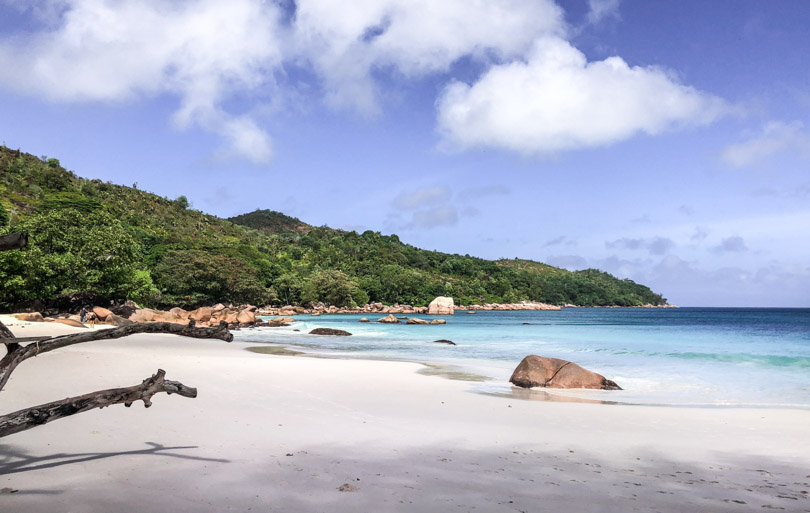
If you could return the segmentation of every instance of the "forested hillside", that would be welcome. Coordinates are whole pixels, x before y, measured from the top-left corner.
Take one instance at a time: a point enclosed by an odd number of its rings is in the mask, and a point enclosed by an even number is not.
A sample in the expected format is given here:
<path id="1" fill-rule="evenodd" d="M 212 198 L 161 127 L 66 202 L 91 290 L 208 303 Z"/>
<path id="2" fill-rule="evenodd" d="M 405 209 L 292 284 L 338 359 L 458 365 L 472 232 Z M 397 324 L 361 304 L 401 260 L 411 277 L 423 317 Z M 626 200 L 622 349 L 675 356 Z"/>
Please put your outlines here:
<path id="1" fill-rule="evenodd" d="M 457 303 L 536 301 L 559 304 L 635 306 L 645 304 L 665 304 L 665 299 L 644 286 L 594 270 L 572 272 L 525 260 L 491 261 L 472 257 L 422 250 L 401 242 L 397 236 L 368 231 L 361 234 L 322 227 L 317 228 L 277 212 L 263 210 L 226 220 L 191 209 L 184 195 L 170 200 L 135 188 L 81 178 L 62 168 L 57 159 L 38 157 L 0 146 L 0 234 L 15 231 L 30 232 L 30 246 L 22 251 L 0 253 L 0 308 L 9 309 L 37 302 L 62 307 L 86 301 L 131 299 L 145 305 L 190 307 L 218 302 L 265 304 L 304 304 L 316 300 L 339 306 L 375 302 L 425 305 L 437 295 L 453 296 Z"/>

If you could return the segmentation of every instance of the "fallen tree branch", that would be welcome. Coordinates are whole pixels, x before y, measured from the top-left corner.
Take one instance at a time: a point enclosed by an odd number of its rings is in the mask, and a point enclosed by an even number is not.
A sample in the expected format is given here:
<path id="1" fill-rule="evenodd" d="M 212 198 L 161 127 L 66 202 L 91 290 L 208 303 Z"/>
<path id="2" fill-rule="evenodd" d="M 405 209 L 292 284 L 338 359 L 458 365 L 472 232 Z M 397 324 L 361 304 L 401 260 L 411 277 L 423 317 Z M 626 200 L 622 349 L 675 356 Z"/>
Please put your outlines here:
<path id="1" fill-rule="evenodd" d="M 197 388 L 187 387 L 181 383 L 164 379 L 165 371 L 160 368 L 156 374 L 146 379 L 139 385 L 123 388 L 111 389 L 94 392 L 21 410 L 8 414 L 0 416 L 0 438 L 42 425 L 49 422 L 97 408 L 102 408 L 116 404 L 124 403 L 128 408 L 135 401 L 142 400 L 147 408 L 152 404 L 151 399 L 155 394 L 163 392 L 170 394 L 174 393 L 186 397 L 193 398 L 197 396 Z"/>
<path id="2" fill-rule="evenodd" d="M 229 342 L 233 340 L 233 335 L 228 331 L 227 323 L 221 322 L 219 326 L 212 328 L 197 328 L 193 320 L 186 325 L 165 322 L 153 323 L 137 323 L 116 328 L 106 329 L 55 337 L 25 345 L 6 343 L 7 353 L 0 361 L 0 392 L 4 388 L 11 374 L 18 365 L 24 361 L 40 354 L 72 345 L 86 342 L 119 338 L 141 333 L 164 333 L 196 338 L 215 338 Z"/>
<path id="3" fill-rule="evenodd" d="M 20 347 L 19 343 L 16 339 L 15 335 L 0 321 L 0 342 L 6 345 L 6 349 L 8 355 Z M 0 390 L 2 390 L 1 386 Z"/>

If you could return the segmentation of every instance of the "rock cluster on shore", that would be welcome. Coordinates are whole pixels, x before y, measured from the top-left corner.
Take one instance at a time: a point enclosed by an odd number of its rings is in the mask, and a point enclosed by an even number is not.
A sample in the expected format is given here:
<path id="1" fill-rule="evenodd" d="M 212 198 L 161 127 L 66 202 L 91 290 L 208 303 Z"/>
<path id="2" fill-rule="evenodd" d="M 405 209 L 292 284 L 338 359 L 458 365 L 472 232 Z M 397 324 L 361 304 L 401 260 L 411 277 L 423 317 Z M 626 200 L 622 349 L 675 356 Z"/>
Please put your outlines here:
<path id="1" fill-rule="evenodd" d="M 226 322 L 230 328 L 264 325 L 286 325 L 286 322 L 292 322 L 293 318 L 274 319 L 267 323 L 263 323 L 257 315 L 257 307 L 250 305 L 244 305 L 237 307 L 220 304 L 210 307 L 202 307 L 189 311 L 176 307 L 166 311 L 144 308 L 140 308 L 132 302 L 128 302 L 123 305 L 114 306 L 109 309 L 97 306 L 92 308 L 92 313 L 95 317 L 95 324 L 105 324 L 113 326 L 122 326 L 134 323 L 147 322 L 169 322 L 181 324 L 187 324 L 191 319 L 200 327 L 218 326 L 221 322 Z M 16 315 L 18 319 L 31 322 L 55 322 L 80 327 L 84 326 L 79 315 L 66 315 L 58 317 L 44 317 L 37 312 Z"/>
<path id="2" fill-rule="evenodd" d="M 92 309 L 96 323 L 121 326 L 134 322 L 169 322 L 186 324 L 192 319 L 200 327 L 215 326 L 225 321 L 231 328 L 255 326 L 285 326 L 294 321 L 292 315 L 309 314 L 316 316 L 327 314 L 384 314 L 376 322 L 396 324 L 407 318 L 406 324 L 445 324 L 443 318 L 429 321 L 416 318 L 396 317 L 396 314 L 453 315 L 456 309 L 473 313 L 481 311 L 560 310 L 562 306 L 526 301 L 515 303 L 487 303 L 455 306 L 453 298 L 438 296 L 426 307 L 396 304 L 388 306 L 378 302 L 352 308 L 311 302 L 307 307 L 286 305 L 281 307 L 266 306 L 261 309 L 251 305 L 234 306 L 220 304 L 202 307 L 189 311 L 176 307 L 166 311 L 140 307 L 132 301 L 106 308 L 96 306 Z M 18 314 L 17 319 L 33 322 L 56 322 L 77 326 L 83 326 L 78 315 L 63 314 L 45 318 L 40 312 Z M 639 308 L 678 308 L 673 305 L 644 305 Z M 261 321 L 260 315 L 277 317 L 266 322 Z M 359 322 L 370 322 L 365 317 Z M 566 304 L 565 308 L 577 306 Z"/>
<path id="3" fill-rule="evenodd" d="M 448 297 L 438 296 L 429 304 L 427 313 L 431 315 L 454 315 L 455 305 L 452 297 Z"/>
<path id="4" fill-rule="evenodd" d="M 130 315 L 129 320 L 136 322 L 172 322 L 184 324 L 193 319 L 199 327 L 217 326 L 221 322 L 225 322 L 232 327 L 253 326 L 262 321 L 257 316 L 257 307 L 250 305 L 237 306 L 218 304 L 211 307 L 201 307 L 191 311 L 187 311 L 178 307 L 173 308 L 168 311 L 162 311 L 145 308 L 136 310 Z"/>
<path id="5" fill-rule="evenodd" d="M 298 314 L 310 314 L 314 315 L 329 314 L 427 314 L 428 307 L 416 307 L 409 305 L 403 305 L 395 304 L 390 306 L 379 303 L 370 303 L 357 308 L 345 307 L 337 307 L 333 305 L 328 306 L 322 303 L 312 303 L 309 308 L 288 305 L 280 307 L 273 307 L 267 306 L 258 310 L 259 315 L 279 315 L 286 316 Z"/>
<path id="6" fill-rule="evenodd" d="M 481 305 L 475 304 L 464 306 L 459 306 L 455 308 L 458 310 L 474 311 L 478 310 L 485 311 L 511 311 L 534 310 L 561 310 L 561 306 L 543 303 L 523 301 L 519 303 L 485 303 Z"/>

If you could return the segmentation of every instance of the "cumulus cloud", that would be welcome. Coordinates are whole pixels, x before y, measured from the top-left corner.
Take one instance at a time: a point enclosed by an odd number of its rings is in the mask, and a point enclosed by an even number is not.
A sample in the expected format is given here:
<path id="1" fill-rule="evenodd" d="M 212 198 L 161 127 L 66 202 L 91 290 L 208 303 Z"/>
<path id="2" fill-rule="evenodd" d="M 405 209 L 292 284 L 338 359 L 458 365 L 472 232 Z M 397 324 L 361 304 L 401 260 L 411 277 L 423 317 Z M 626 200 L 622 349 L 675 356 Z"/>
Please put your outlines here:
<path id="1" fill-rule="evenodd" d="M 730 236 L 732 237 L 723 238 L 718 246 L 713 247 L 713 251 L 720 253 L 731 253 L 729 252 L 737 253 L 747 251 L 747 246 L 743 238 L 738 236 Z"/>
<path id="2" fill-rule="evenodd" d="M 612 241 L 606 241 L 605 246 L 610 249 L 640 250 L 641 249 L 646 250 L 653 255 L 666 255 L 671 249 L 675 247 L 675 243 L 671 239 L 663 237 L 653 237 L 651 238 L 623 238 Z"/>
<path id="3" fill-rule="evenodd" d="M 735 168 L 739 168 L 752 165 L 772 155 L 793 150 L 810 157 L 810 137 L 805 131 L 803 123 L 798 120 L 791 123 L 775 122 L 767 123 L 757 135 L 745 141 L 725 147 L 720 156 L 722 161 Z"/>
<path id="4" fill-rule="evenodd" d="M 620 18 L 619 12 L 620 0 L 588 0 L 589 10 L 586 17 L 587 23 L 594 25 L 608 18 Z"/>
<path id="5" fill-rule="evenodd" d="M 565 29 L 563 12 L 552 0 L 504 0 L 495 2 L 484 0 L 366 0 L 350 2 L 335 2 L 327 0 L 304 0 L 298 2 L 294 25 L 295 41 L 299 53 L 307 58 L 324 83 L 327 102 L 336 107 L 352 109 L 368 115 L 376 114 L 379 108 L 379 94 L 372 78 L 373 70 L 391 69 L 407 77 L 416 77 L 429 73 L 446 70 L 461 57 L 470 55 L 481 58 L 510 59 L 521 56 L 539 34 L 563 34 Z"/>
<path id="6" fill-rule="evenodd" d="M 415 210 L 426 207 L 431 207 L 448 202 L 451 196 L 449 189 L 440 186 L 422 188 L 411 192 L 404 192 L 399 194 L 394 200 L 393 204 L 397 209 L 404 210 Z"/>
<path id="7" fill-rule="evenodd" d="M 695 214 L 695 209 L 688 205 L 684 204 L 677 208 L 679 213 L 683 214 L 683 215 L 691 217 Z"/>
<path id="8" fill-rule="evenodd" d="M 566 245 L 570 246 L 576 244 L 576 241 L 571 239 L 566 236 L 559 236 L 550 240 L 543 244 L 543 247 L 550 247 L 560 245 Z"/>
<path id="9" fill-rule="evenodd" d="M 642 133 L 654 135 L 680 126 L 708 124 L 725 114 L 727 107 L 722 100 L 680 83 L 670 74 L 661 68 L 630 66 L 620 57 L 611 57 L 602 61 L 588 62 L 584 54 L 559 37 L 538 38 L 526 59 L 493 66 L 471 85 L 456 81 L 447 86 L 438 101 L 438 128 L 445 144 L 452 148 L 495 147 L 530 154 L 540 154 L 580 148 L 606 146 Z"/>
<path id="10" fill-rule="evenodd" d="M 452 201 L 452 192 L 445 186 L 432 186 L 418 189 L 408 192 L 402 192 L 393 200 L 392 204 L 395 210 L 388 217 L 392 227 L 399 230 L 409 230 L 418 228 L 427 229 L 458 224 L 459 216 L 459 211 Z M 477 215 L 477 212 L 471 212 L 467 209 L 466 214 L 472 216 Z"/>
<path id="11" fill-rule="evenodd" d="M 673 255 L 668 255 L 650 269 L 641 282 L 652 286 L 656 290 L 666 291 L 666 295 L 676 304 L 682 304 L 688 299 L 688 306 L 807 306 L 807 291 L 810 286 L 810 270 L 807 266 L 771 265 L 750 269 L 735 267 L 706 268 L 693 261 L 687 261 Z"/>
<path id="12" fill-rule="evenodd" d="M 592 63 L 564 40 L 572 33 L 561 8 L 551 0 L 361 0 L 341 3 L 328 0 L 269 1 L 255 0 L 200 0 L 185 2 L 166 0 L 61 0 L 53 2 L 14 3 L 34 21 L 32 29 L 0 36 L 0 67 L 15 72 L 0 74 L 0 87 L 58 102 L 126 102 L 171 95 L 180 103 L 172 119 L 178 130 L 196 126 L 219 135 L 228 144 L 226 151 L 263 164 L 273 156 L 273 142 L 262 125 L 262 103 L 275 103 L 292 89 L 316 95 L 329 106 L 372 116 L 381 110 L 381 84 L 451 72 L 455 63 L 467 58 L 485 70 L 472 85 L 452 80 L 437 99 L 437 127 L 444 143 L 462 149 L 481 146 L 504 148 L 524 153 L 544 153 L 612 144 L 639 133 L 656 134 L 674 127 L 711 122 L 724 113 L 723 101 L 682 84 L 661 68 L 630 66 L 618 56 Z M 596 21 L 616 15 L 618 0 L 591 0 L 589 19 Z M 288 70 L 304 71 L 290 80 Z"/>
<path id="13" fill-rule="evenodd" d="M 0 67 L 16 72 L 0 74 L 0 85 L 29 94 L 37 94 L 54 101 L 96 101 L 117 102 L 167 93 L 179 95 L 181 105 L 174 118 L 179 127 L 198 125 L 217 132 L 230 142 L 234 151 L 258 162 L 267 162 L 272 152 L 267 138 L 252 120 L 226 113 L 219 105 L 234 92 L 252 91 L 268 82 L 268 71 L 282 62 L 278 29 L 279 8 L 273 4 L 242 0 L 224 3 L 213 0 L 204 0 L 193 3 L 137 1 L 119 2 L 105 0 L 83 1 L 63 1 L 64 9 L 55 28 L 28 36 L 0 41 Z"/>
<path id="14" fill-rule="evenodd" d="M 584 257 L 576 255 L 552 255 L 545 259 L 545 262 L 549 265 L 570 270 L 579 270 L 589 268 L 588 262 Z"/>
<path id="15" fill-rule="evenodd" d="M 509 194 L 509 189 L 502 185 L 490 185 L 490 186 L 466 188 L 459 192 L 458 197 L 463 201 L 471 201 L 491 196 L 497 196 Z"/>
<path id="16" fill-rule="evenodd" d="M 408 228 L 433 228 L 441 226 L 455 225 L 458 221 L 458 211 L 453 205 L 445 205 L 443 206 L 427 209 L 417 211 L 413 213 L 411 222 Z"/>
<path id="17" fill-rule="evenodd" d="M 690 241 L 700 241 L 705 239 L 708 237 L 709 233 L 707 229 L 701 226 L 696 226 L 693 233 L 690 237 Z"/>

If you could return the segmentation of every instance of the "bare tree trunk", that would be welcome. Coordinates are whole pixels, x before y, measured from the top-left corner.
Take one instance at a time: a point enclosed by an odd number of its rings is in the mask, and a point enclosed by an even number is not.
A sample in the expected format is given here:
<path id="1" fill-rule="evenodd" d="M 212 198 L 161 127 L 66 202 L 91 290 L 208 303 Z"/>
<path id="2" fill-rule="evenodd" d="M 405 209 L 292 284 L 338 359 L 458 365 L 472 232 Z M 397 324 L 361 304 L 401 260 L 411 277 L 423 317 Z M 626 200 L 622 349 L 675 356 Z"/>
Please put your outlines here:
<path id="1" fill-rule="evenodd" d="M 142 400 L 147 408 L 151 405 L 151 399 L 155 394 L 163 392 L 170 394 L 174 393 L 186 397 L 194 398 L 197 394 L 197 389 L 185 386 L 181 383 L 164 379 L 165 371 L 159 369 L 156 374 L 144 380 L 141 384 L 130 387 L 104 390 L 28 408 L 8 414 L 0 416 L 0 438 L 42 425 L 49 422 L 97 408 L 123 403 L 128 407 L 135 401 Z"/>
<path id="2" fill-rule="evenodd" d="M 55 337 L 23 346 L 16 342 L 10 342 L 0 334 L 0 343 L 5 343 L 8 352 L 0 361 L 0 393 L 14 370 L 22 362 L 45 352 L 85 342 L 110 339 L 115 339 L 139 333 L 166 333 L 197 338 L 216 338 L 229 342 L 233 340 L 233 336 L 229 331 L 225 322 L 221 322 L 219 326 L 214 328 L 196 328 L 193 320 L 186 325 L 165 322 L 153 323 L 138 323 L 120 327 Z"/>

